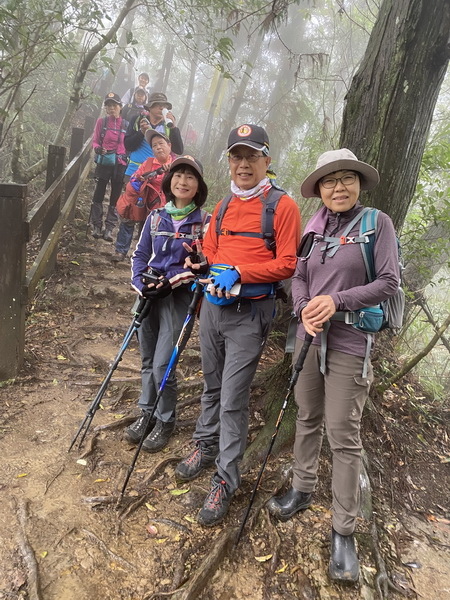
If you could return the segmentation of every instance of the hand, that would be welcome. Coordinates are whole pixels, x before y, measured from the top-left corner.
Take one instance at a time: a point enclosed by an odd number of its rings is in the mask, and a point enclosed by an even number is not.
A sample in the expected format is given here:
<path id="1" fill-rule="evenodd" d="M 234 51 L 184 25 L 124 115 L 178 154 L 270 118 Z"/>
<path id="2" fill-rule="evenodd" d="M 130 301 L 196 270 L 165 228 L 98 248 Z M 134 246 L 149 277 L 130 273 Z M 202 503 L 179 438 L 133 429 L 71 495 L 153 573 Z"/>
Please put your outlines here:
<path id="1" fill-rule="evenodd" d="M 323 331 L 323 324 L 331 318 L 336 313 L 336 307 L 332 298 L 328 295 L 321 295 L 313 298 L 303 309 L 301 313 L 301 319 L 307 333 L 313 336 Z"/>
<path id="2" fill-rule="evenodd" d="M 106 154 L 106 149 L 99 147 L 95 147 L 94 150 L 95 153 L 99 155 L 103 155 Z"/>
<path id="3" fill-rule="evenodd" d="M 140 127 L 141 132 L 145 134 L 145 133 L 150 127 L 150 125 L 148 121 L 144 119 L 145 120 L 141 120 L 139 127 Z"/>
<path id="4" fill-rule="evenodd" d="M 138 179 L 131 179 L 129 183 L 134 190 L 138 192 L 140 191 L 142 185 L 142 181 L 141 181 Z"/>
<path id="5" fill-rule="evenodd" d="M 145 298 L 150 299 L 159 299 L 167 297 L 172 291 L 172 286 L 169 280 L 165 277 L 160 277 L 160 283 L 155 286 L 154 284 L 145 285 L 142 290 L 142 294 Z"/>
<path id="6" fill-rule="evenodd" d="M 234 284 L 240 279 L 240 274 L 234 267 L 221 271 L 220 275 L 211 278 L 212 288 L 211 295 L 217 295 L 220 299 L 224 294 L 228 299 L 231 296 L 230 291 Z"/>
<path id="7" fill-rule="evenodd" d="M 173 126 L 176 126 L 176 120 L 172 112 L 170 111 L 168 111 L 165 116 L 166 119 L 170 119 L 173 123 Z"/>
<path id="8" fill-rule="evenodd" d="M 202 274 L 203 275 L 208 273 L 209 269 L 209 264 L 207 260 L 202 251 L 200 242 L 198 240 L 195 244 L 196 248 L 191 247 L 185 242 L 183 242 L 183 246 L 189 254 L 185 259 L 184 268 L 189 268 L 193 274 L 198 275 Z"/>

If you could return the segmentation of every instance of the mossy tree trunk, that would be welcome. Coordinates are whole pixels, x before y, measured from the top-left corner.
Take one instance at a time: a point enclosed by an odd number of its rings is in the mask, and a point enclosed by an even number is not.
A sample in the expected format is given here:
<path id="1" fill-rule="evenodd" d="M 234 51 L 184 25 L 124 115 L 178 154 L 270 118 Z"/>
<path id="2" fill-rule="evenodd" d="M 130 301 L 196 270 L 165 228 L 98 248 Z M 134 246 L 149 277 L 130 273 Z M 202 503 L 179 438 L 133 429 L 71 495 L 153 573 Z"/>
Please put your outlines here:
<path id="1" fill-rule="evenodd" d="M 362 160 L 376 167 L 381 174 L 381 182 L 374 190 L 365 194 L 364 203 L 379 208 L 390 215 L 397 229 L 402 226 L 413 196 L 425 146 L 436 102 L 447 68 L 450 55 L 449 39 L 450 23 L 450 2 L 446 0 L 384 0 L 369 40 L 365 55 L 348 92 L 344 111 L 340 145 L 349 148 Z"/>

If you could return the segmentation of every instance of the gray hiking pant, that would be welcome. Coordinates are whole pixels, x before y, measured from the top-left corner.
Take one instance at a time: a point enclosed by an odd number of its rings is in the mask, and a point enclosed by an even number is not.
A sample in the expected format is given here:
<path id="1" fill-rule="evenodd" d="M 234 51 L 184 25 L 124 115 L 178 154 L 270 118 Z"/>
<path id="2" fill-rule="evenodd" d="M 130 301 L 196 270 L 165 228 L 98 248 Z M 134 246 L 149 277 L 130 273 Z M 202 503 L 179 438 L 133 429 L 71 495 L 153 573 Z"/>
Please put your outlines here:
<path id="1" fill-rule="evenodd" d="M 165 298 L 154 301 L 149 314 L 143 321 L 138 331 L 138 337 L 142 362 L 141 374 L 142 388 L 138 404 L 142 411 L 151 413 L 159 387 L 164 376 L 175 345 L 186 317 L 188 307 L 192 298 L 192 293 L 187 285 L 183 285 L 174 289 L 172 293 Z M 166 383 L 155 413 L 156 418 L 164 422 L 174 422 L 176 415 L 177 385 L 175 369 L 173 369 Z"/>
<path id="2" fill-rule="evenodd" d="M 248 428 L 248 409 L 251 384 L 265 343 L 269 332 L 275 309 L 275 299 L 266 299 L 257 301 L 239 301 L 227 306 L 217 306 L 204 300 L 200 314 L 200 338 L 204 387 L 201 402 L 201 411 L 193 438 L 219 444 L 219 454 L 216 461 L 218 475 L 227 483 L 232 494 L 240 485 L 239 463 L 246 448 Z"/>
<path id="3" fill-rule="evenodd" d="M 332 477 L 333 513 L 332 520 L 334 529 L 342 535 L 348 535 L 353 533 L 359 508 L 359 479 L 361 464 L 361 450 L 360 427 L 363 408 L 368 397 L 373 375 L 372 367 L 369 361 L 367 378 L 361 377 L 364 358 L 328 349 L 327 354 L 325 376 L 320 371 L 320 346 L 311 345 L 295 388 L 295 399 L 298 406 L 294 452 L 295 459 L 292 484 L 295 489 L 308 493 L 313 492 L 316 486 L 319 457 L 325 427 L 332 454 Z M 303 341 L 297 338 L 294 359 L 298 356 Z"/>

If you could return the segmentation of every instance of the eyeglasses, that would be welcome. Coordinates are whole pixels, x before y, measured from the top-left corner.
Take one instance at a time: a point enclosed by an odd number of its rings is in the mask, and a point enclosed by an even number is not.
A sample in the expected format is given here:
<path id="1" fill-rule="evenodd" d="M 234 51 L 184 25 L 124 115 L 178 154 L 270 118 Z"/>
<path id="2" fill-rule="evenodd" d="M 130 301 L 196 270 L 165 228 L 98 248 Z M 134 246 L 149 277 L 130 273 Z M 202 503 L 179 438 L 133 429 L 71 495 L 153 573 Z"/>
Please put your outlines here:
<path id="1" fill-rule="evenodd" d="M 238 155 L 234 155 L 229 154 L 228 157 L 231 163 L 238 164 L 244 159 L 249 163 L 256 163 L 258 159 L 259 159 L 265 156 L 262 154 L 251 154 L 246 156 Z"/>
<path id="2" fill-rule="evenodd" d="M 348 186 L 355 183 L 357 177 L 356 173 L 348 173 L 339 178 L 331 177 L 326 177 L 321 180 L 320 183 L 323 187 L 327 189 L 331 189 L 335 187 L 339 180 L 344 186 Z"/>

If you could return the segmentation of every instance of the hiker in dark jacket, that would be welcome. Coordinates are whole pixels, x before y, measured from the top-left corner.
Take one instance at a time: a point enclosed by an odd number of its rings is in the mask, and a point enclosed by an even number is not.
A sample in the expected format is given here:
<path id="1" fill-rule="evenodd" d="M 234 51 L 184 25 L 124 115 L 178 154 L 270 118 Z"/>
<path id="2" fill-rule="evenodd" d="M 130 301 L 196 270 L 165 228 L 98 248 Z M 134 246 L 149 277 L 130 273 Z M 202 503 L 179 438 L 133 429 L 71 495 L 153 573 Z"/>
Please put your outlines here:
<path id="1" fill-rule="evenodd" d="M 169 138 L 173 153 L 181 155 L 184 148 L 180 131 L 176 125 L 176 120 L 172 113 L 168 112 L 165 118 L 163 114 L 164 109 L 171 111 L 172 107 L 171 103 L 167 101 L 167 96 L 161 92 L 155 92 L 150 95 L 142 113 L 131 119 L 125 137 L 125 147 L 129 156 L 129 162 L 125 174 L 129 179 L 142 163 L 148 158 L 154 156 L 152 149 L 144 137 L 147 130 L 152 129 L 164 134 Z M 167 124 L 166 119 L 172 122 Z"/>
<path id="2" fill-rule="evenodd" d="M 179 336 L 193 294 L 192 287 L 194 276 L 190 269 L 183 267 L 188 253 L 182 244 L 202 237 L 208 226 L 210 215 L 201 209 L 207 198 L 207 188 L 202 175 L 203 169 L 199 162 L 191 157 L 179 157 L 171 163 L 170 170 L 163 180 L 162 189 L 167 202 L 163 208 L 152 211 L 146 221 L 136 249 L 132 257 L 132 286 L 142 295 L 152 300 L 151 311 L 143 322 L 138 332 L 138 336 L 142 362 L 142 389 L 138 404 L 143 414 L 125 430 L 126 440 L 137 444 L 144 432 L 146 415 L 152 411 L 159 387 L 167 368 L 175 344 Z M 171 372 L 155 412 L 156 419 L 150 425 L 149 433 L 142 446 L 145 451 L 153 453 L 167 446 L 175 427 L 176 415 L 177 385 L 175 372 Z M 161 281 L 155 288 L 154 284 L 147 285 L 142 279 L 141 274 L 149 270 L 159 273 Z"/>
<path id="3" fill-rule="evenodd" d="M 147 99 L 147 92 L 144 88 L 138 87 L 135 91 L 132 99 L 130 103 L 125 104 L 122 110 L 122 114 L 123 118 L 130 122 L 132 118 L 136 117 L 136 116 L 141 114 L 144 109 Z"/>
<path id="4" fill-rule="evenodd" d="M 380 211 L 375 234 L 374 257 L 376 279 L 369 283 L 361 246 L 366 238 L 359 237 L 361 212 L 364 208 L 358 201 L 360 190 L 370 190 L 380 181 L 376 169 L 361 161 L 347 149 L 326 152 L 319 157 L 316 169 L 303 182 L 301 189 L 303 197 L 320 197 L 324 205 L 309 222 L 305 230 L 292 283 L 294 309 L 300 321 L 293 361 L 299 355 L 306 332 L 314 337 L 295 388 L 295 398 L 298 406 L 292 487 L 285 494 L 269 499 L 268 510 L 278 519 L 285 521 L 309 506 L 317 483 L 317 472 L 324 425 L 333 456 L 332 490 L 333 502 L 330 575 L 333 580 L 356 582 L 359 577 L 359 564 L 353 537 L 359 506 L 359 479 L 361 460 L 360 422 L 373 377 L 369 356 L 372 343 L 372 335 L 352 326 L 357 309 L 375 306 L 397 292 L 400 279 L 396 236 L 391 219 Z M 304 249 L 308 240 L 312 244 L 308 252 Z"/>

